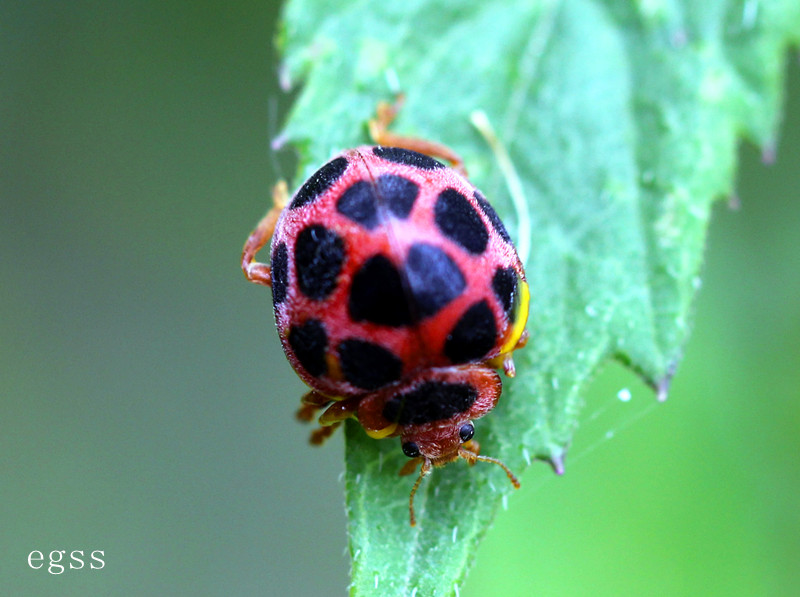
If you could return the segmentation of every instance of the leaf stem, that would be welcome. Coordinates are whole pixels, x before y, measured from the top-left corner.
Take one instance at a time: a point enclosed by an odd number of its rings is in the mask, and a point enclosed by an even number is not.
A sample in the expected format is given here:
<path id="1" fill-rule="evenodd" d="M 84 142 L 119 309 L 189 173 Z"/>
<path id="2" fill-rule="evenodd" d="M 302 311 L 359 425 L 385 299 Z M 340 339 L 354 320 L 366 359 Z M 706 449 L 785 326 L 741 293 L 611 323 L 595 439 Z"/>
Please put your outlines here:
<path id="1" fill-rule="evenodd" d="M 517 215 L 519 235 L 517 244 L 521 261 L 526 265 L 530 255 L 531 245 L 531 220 L 529 207 L 525 198 L 521 180 L 507 151 L 504 144 L 500 141 L 484 110 L 473 110 L 469 117 L 470 121 L 484 138 L 494 154 L 503 175 Z"/>

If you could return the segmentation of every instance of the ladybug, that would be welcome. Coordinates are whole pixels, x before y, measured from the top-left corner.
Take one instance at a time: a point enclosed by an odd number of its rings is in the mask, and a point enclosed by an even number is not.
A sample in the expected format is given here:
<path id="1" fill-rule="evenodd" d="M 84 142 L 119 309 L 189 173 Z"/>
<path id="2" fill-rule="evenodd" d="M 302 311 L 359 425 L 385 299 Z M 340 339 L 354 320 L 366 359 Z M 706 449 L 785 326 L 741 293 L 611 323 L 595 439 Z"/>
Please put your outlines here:
<path id="1" fill-rule="evenodd" d="M 395 135 L 386 129 L 398 108 L 380 104 L 377 119 L 370 122 L 371 135 L 384 144 L 348 149 L 321 167 L 289 199 L 285 184 L 277 184 L 274 191 L 274 207 L 262 220 L 244 245 L 242 268 L 248 280 L 272 287 L 274 314 L 282 346 L 292 367 L 311 389 L 304 397 L 297 417 L 309 422 L 321 408 L 320 428 L 311 434 L 311 443 L 320 444 L 346 419 L 354 416 L 371 438 L 400 437 L 403 452 L 410 460 L 400 474 L 412 474 L 421 463 L 421 471 L 409 498 L 410 522 L 415 525 L 413 498 L 418 486 L 432 468 L 462 458 L 472 465 L 479 460 L 501 465 L 515 487 L 520 487 L 516 477 L 501 461 L 479 454 L 472 422 L 490 412 L 499 400 L 503 383 L 495 369 L 502 368 L 509 377 L 515 375 L 512 352 L 526 343 L 529 294 L 523 266 L 506 228 L 485 197 L 467 180 L 460 158 L 445 146 Z M 254 257 L 271 239 L 270 264 L 258 263 Z M 450 160 L 450 168 L 430 155 Z"/>

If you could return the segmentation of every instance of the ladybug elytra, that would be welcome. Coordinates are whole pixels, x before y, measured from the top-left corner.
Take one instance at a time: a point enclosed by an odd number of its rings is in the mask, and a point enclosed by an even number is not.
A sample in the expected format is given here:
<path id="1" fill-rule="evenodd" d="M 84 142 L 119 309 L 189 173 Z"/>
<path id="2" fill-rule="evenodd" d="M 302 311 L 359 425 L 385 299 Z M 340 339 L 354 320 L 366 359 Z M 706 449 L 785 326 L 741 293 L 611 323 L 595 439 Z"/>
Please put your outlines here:
<path id="1" fill-rule="evenodd" d="M 385 129 L 397 110 L 383 103 L 369 128 L 380 145 L 359 147 L 343 152 L 314 173 L 289 200 L 285 185 L 275 185 L 275 207 L 266 215 L 245 244 L 241 265 L 249 281 L 272 286 L 275 319 L 282 345 L 290 364 L 311 390 L 303 398 L 298 417 L 309 422 L 321 408 L 320 428 L 312 434 L 311 443 L 321 443 L 344 420 L 354 416 L 372 438 L 400 436 L 403 453 L 412 460 L 400 472 L 409 475 L 421 464 L 421 471 L 409 498 L 411 525 L 415 523 L 412 497 L 431 468 L 462 458 L 473 465 L 478 459 L 501 465 L 516 488 L 519 482 L 502 462 L 479 454 L 472 421 L 486 415 L 498 402 L 502 387 L 498 367 L 514 376 L 512 352 L 525 344 L 529 294 L 522 263 L 504 225 L 485 197 L 466 180 L 459 157 L 443 146 L 393 135 Z M 271 264 L 255 262 L 256 253 L 271 240 Z M 447 158 L 455 166 L 451 169 L 429 155 Z"/>

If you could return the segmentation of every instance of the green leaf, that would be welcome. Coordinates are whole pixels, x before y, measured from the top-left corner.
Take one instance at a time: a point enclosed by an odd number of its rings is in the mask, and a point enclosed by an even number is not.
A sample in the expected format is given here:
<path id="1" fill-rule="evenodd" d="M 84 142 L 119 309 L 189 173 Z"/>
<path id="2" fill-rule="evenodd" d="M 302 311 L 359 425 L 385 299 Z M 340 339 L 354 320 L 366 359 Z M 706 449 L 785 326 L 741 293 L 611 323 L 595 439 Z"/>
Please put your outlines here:
<path id="1" fill-rule="evenodd" d="M 602 361 L 615 357 L 631 366 L 664 398 L 689 331 L 692 301 L 698 288 L 704 242 L 713 200 L 732 194 L 737 138 L 744 134 L 770 153 L 779 117 L 785 45 L 800 38 L 800 2 L 666 0 L 468 1 L 341 2 L 336 8 L 320 0 L 293 0 L 286 6 L 281 37 L 287 81 L 304 84 L 285 126 L 284 137 L 299 149 L 301 174 L 307 176 L 339 150 L 367 142 L 365 124 L 380 100 L 390 100 L 399 89 L 408 97 L 393 130 L 446 143 L 463 156 L 472 180 L 491 199 L 515 237 L 531 241 L 526 273 L 533 293 L 529 345 L 516 354 L 518 377 L 506 382 L 500 406 L 475 425 L 482 452 L 502 459 L 519 473 L 534 459 L 547 460 L 560 472 L 581 404 L 581 390 Z M 405 459 L 396 440 L 373 441 L 352 421 L 346 426 L 347 462 L 346 482 L 352 566 L 351 595 L 421 596 L 457 594 L 478 542 L 511 487 L 498 466 L 455 463 L 425 479 L 416 500 L 418 527 L 408 525 L 408 495 L 413 479 L 396 476 Z M 469 119 L 477 109 L 486 114 L 519 177 L 532 226 L 521 231 L 500 163 Z"/>

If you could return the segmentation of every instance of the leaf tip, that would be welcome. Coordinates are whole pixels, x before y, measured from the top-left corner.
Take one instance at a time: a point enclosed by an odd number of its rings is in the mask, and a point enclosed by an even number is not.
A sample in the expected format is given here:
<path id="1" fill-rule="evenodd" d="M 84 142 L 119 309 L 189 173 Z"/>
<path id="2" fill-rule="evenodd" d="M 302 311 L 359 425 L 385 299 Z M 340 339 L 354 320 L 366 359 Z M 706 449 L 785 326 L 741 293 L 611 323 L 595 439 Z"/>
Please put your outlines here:
<path id="1" fill-rule="evenodd" d="M 564 466 L 566 452 L 562 450 L 557 453 L 552 454 L 544 460 L 550 465 L 554 472 L 556 474 L 560 476 L 564 474 L 565 470 L 565 464 Z"/>
<path id="2" fill-rule="evenodd" d="M 656 384 L 655 388 L 657 401 L 661 403 L 665 402 L 667 400 L 671 382 L 677 368 L 678 363 L 677 359 L 669 365 L 665 374 Z"/>
<path id="3" fill-rule="evenodd" d="M 761 159 L 763 164 L 769 166 L 773 165 L 776 161 L 777 157 L 777 146 L 775 140 L 772 140 L 765 142 L 761 149 Z"/>
<path id="4" fill-rule="evenodd" d="M 270 141 L 270 146 L 271 150 L 276 152 L 282 150 L 286 146 L 288 142 L 288 138 L 285 133 L 281 133 L 274 137 Z"/>
<path id="5" fill-rule="evenodd" d="M 289 93 L 294 87 L 289 67 L 285 63 L 281 63 L 278 68 L 278 81 L 280 90 L 285 93 Z"/>
<path id="6" fill-rule="evenodd" d="M 663 402 L 667 401 L 670 382 L 670 378 L 664 378 L 658 383 L 657 390 L 657 402 Z"/>

